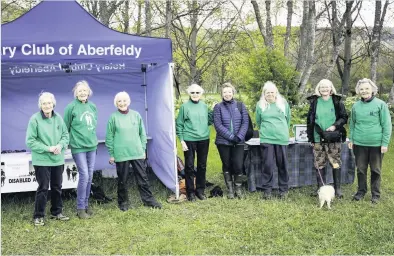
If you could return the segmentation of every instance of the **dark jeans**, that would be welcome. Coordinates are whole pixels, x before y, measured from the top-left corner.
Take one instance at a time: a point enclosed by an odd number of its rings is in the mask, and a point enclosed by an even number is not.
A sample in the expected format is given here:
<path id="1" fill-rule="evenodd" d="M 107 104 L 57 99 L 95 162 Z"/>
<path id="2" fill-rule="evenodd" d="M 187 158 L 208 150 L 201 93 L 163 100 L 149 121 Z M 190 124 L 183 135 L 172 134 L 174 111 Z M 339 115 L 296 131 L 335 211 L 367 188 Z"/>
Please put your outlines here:
<path id="1" fill-rule="evenodd" d="M 222 163 L 222 170 L 224 173 L 228 172 L 232 175 L 242 175 L 243 173 L 244 148 L 244 144 L 240 144 L 238 145 L 217 145 L 217 146 L 220 156 Z"/>
<path id="2" fill-rule="evenodd" d="M 261 143 L 260 146 L 263 165 L 262 178 L 262 185 L 263 191 L 270 194 L 272 190 L 274 165 L 276 164 L 278 171 L 278 180 L 279 192 L 288 192 L 288 185 L 289 177 L 287 167 L 287 146 L 281 145 Z"/>
<path id="3" fill-rule="evenodd" d="M 135 160 L 131 160 L 120 162 L 116 162 L 116 167 L 118 179 L 118 202 L 119 206 L 124 205 L 129 205 L 128 189 L 127 184 L 128 175 L 130 168 L 130 164 L 132 165 L 137 184 L 141 199 L 144 204 L 150 204 L 155 201 L 155 200 L 151 191 L 146 171 L 146 163 L 144 159 L 139 159 Z"/>
<path id="4" fill-rule="evenodd" d="M 64 170 L 64 165 L 60 165 L 58 166 L 34 166 L 36 179 L 38 184 L 35 201 L 35 208 L 33 218 L 40 218 L 45 216 L 45 209 L 47 201 L 47 197 L 49 186 L 51 190 L 51 207 L 50 211 L 52 215 L 57 215 L 62 212 L 63 203 L 61 198 L 62 190 L 62 183 L 63 179 L 62 175 Z"/>
<path id="5" fill-rule="evenodd" d="M 187 194 L 189 194 L 197 192 L 203 194 L 205 189 L 206 184 L 206 165 L 209 147 L 209 139 L 205 140 L 199 141 L 185 141 L 189 150 L 184 151 L 185 164 L 185 176 L 186 190 Z M 197 171 L 195 174 L 194 167 L 194 162 L 196 153 L 197 155 Z M 194 182 L 194 177 L 196 177 L 196 187 L 195 189 Z"/>
<path id="6" fill-rule="evenodd" d="M 355 157 L 356 165 L 357 169 L 358 191 L 357 193 L 365 195 L 367 191 L 367 170 L 369 164 L 371 171 L 371 192 L 373 197 L 380 197 L 380 193 L 381 173 L 383 154 L 381 152 L 381 147 L 371 147 L 365 146 L 353 145 L 353 150 Z"/>

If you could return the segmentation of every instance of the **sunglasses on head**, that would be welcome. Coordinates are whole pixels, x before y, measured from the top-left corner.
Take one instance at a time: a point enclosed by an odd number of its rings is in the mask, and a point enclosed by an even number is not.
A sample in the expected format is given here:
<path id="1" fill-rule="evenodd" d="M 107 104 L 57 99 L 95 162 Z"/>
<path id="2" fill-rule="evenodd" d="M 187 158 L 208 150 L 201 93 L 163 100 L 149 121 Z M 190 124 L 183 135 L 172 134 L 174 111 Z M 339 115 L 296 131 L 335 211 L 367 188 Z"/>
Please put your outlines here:
<path id="1" fill-rule="evenodd" d="M 190 92 L 190 94 L 200 94 L 200 92 Z"/>

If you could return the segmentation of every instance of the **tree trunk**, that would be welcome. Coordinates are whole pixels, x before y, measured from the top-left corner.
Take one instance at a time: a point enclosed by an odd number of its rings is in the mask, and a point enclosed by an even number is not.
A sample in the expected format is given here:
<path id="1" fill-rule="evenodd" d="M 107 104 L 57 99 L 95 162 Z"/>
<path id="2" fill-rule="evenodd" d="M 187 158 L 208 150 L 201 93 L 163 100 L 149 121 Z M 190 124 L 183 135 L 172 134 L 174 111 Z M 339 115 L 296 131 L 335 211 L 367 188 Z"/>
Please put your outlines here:
<path id="1" fill-rule="evenodd" d="M 342 92 L 340 92 L 344 95 L 347 95 L 349 91 L 350 77 L 352 61 L 352 55 L 351 57 L 352 51 L 351 45 L 352 43 L 352 16 L 348 15 L 346 18 L 345 42 L 344 49 L 344 64 L 342 82 Z M 350 4 L 348 1 L 346 4 Z"/>
<path id="2" fill-rule="evenodd" d="M 273 35 L 271 19 L 271 0 L 267 0 L 265 1 L 266 13 L 266 38 L 265 43 L 268 48 L 273 49 L 274 47 Z"/>
<path id="3" fill-rule="evenodd" d="M 381 1 L 376 1 L 375 4 L 375 14 L 374 25 L 372 34 L 371 51 L 371 67 L 370 74 L 371 80 L 375 83 L 376 83 L 377 77 L 377 67 L 379 56 L 380 45 L 381 39 L 381 34 L 383 26 L 385 16 L 387 8 L 389 4 L 389 0 L 386 0 L 382 12 L 382 5 Z"/>
<path id="4" fill-rule="evenodd" d="M 307 48 L 308 41 L 307 40 L 307 31 L 309 12 L 309 2 L 307 1 L 303 1 L 303 11 L 302 22 L 300 28 L 300 34 L 299 39 L 300 37 L 300 43 L 299 47 L 298 56 L 296 67 L 296 71 L 302 74 L 303 71 L 305 67 L 306 62 Z"/>
<path id="5" fill-rule="evenodd" d="M 291 33 L 291 29 L 293 10 L 293 2 L 294 1 L 291 0 L 287 1 L 287 21 L 285 38 L 284 43 L 284 55 L 287 59 L 289 52 L 289 44 Z"/>
<path id="6" fill-rule="evenodd" d="M 171 5 L 172 1 L 170 0 L 166 0 L 166 21 L 165 32 L 165 36 L 166 38 L 170 38 L 171 29 L 172 15 Z"/>
<path id="7" fill-rule="evenodd" d="M 129 12 L 130 6 L 129 7 L 130 2 L 127 0 L 125 1 L 124 2 L 124 8 L 122 12 L 122 18 L 123 28 L 123 32 L 128 33 L 130 32 L 130 26 L 129 22 L 130 18 Z"/>
<path id="8" fill-rule="evenodd" d="M 138 11 L 137 18 L 136 30 L 136 34 L 139 35 L 141 34 L 142 15 L 142 1 L 144 0 L 137 0 L 137 7 Z"/>
<path id="9" fill-rule="evenodd" d="M 145 35 L 147 36 L 151 36 L 151 25 L 152 21 L 151 12 L 151 7 L 150 0 L 145 0 Z"/>
<path id="10" fill-rule="evenodd" d="M 198 14 L 198 4 L 197 0 L 193 0 L 191 5 L 188 10 L 191 10 L 190 19 L 190 25 L 191 29 L 190 38 L 190 60 L 189 64 L 191 79 L 190 83 L 196 83 L 200 80 L 197 68 L 197 36 L 198 28 L 197 30 Z"/>
<path id="11" fill-rule="evenodd" d="M 392 105 L 394 105 L 394 72 L 393 74 L 393 84 L 389 94 L 389 98 L 388 103 Z"/>
<path id="12" fill-rule="evenodd" d="M 266 41 L 267 41 L 266 38 L 264 24 L 263 26 L 261 15 L 258 4 L 256 1 L 257 0 L 252 0 L 251 2 L 253 6 L 254 12 L 256 17 L 256 21 L 258 25 L 259 29 L 260 32 L 263 38 L 265 44 L 267 44 Z"/>

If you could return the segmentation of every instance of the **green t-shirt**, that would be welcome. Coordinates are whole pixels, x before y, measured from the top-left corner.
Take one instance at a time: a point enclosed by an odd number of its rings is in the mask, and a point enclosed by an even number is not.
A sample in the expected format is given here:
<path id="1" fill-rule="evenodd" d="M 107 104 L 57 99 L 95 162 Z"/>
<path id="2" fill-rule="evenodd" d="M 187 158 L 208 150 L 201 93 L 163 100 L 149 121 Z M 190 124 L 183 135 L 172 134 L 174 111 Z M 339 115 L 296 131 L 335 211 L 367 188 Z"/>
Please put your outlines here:
<path id="1" fill-rule="evenodd" d="M 257 103 L 256 110 L 256 123 L 259 128 L 260 140 L 261 143 L 281 145 L 288 145 L 289 141 L 289 129 L 291 117 L 290 107 L 286 101 L 285 106 L 285 113 L 278 107 L 276 103 L 271 103 L 263 112 L 259 103 Z"/>
<path id="2" fill-rule="evenodd" d="M 317 103 L 315 121 L 315 123 L 319 125 L 323 131 L 324 131 L 335 123 L 336 119 L 334 104 L 331 96 L 330 95 L 329 99 L 325 100 L 321 97 L 318 98 Z M 320 136 L 317 132 L 315 128 L 314 131 L 314 141 L 316 142 L 320 142 Z"/>

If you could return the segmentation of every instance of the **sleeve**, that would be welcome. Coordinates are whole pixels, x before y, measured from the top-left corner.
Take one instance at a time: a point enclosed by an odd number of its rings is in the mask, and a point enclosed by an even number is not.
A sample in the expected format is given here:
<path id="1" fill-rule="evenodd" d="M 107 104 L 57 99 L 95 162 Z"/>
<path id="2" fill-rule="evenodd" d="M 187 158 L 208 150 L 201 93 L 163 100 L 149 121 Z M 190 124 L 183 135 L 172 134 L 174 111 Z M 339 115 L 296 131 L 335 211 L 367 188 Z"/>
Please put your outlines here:
<path id="1" fill-rule="evenodd" d="M 310 142 L 314 142 L 314 134 L 314 120 L 312 120 L 313 104 L 313 103 L 311 100 L 309 110 L 307 114 L 307 133 L 308 141 Z"/>
<path id="2" fill-rule="evenodd" d="M 179 110 L 179 111 L 178 115 L 176 119 L 176 133 L 180 141 L 183 141 L 184 129 L 184 121 L 185 123 L 184 116 L 184 105 L 182 104 Z"/>
<path id="3" fill-rule="evenodd" d="M 67 128 L 67 132 L 68 130 L 70 133 L 70 129 L 72 120 L 72 108 L 70 103 L 65 109 L 64 114 L 64 122 Z"/>
<path id="4" fill-rule="evenodd" d="M 147 138 L 145 130 L 143 121 L 140 115 L 141 114 L 138 114 L 139 124 L 139 134 L 141 142 L 142 147 L 144 151 L 146 150 Z"/>
<path id="5" fill-rule="evenodd" d="M 287 113 L 286 117 L 288 128 L 290 128 L 291 120 L 291 111 L 290 106 L 286 101 L 286 111 Z"/>
<path id="6" fill-rule="evenodd" d="M 214 115 L 213 110 L 212 110 L 208 108 L 208 126 L 212 125 L 214 122 Z"/>
<path id="7" fill-rule="evenodd" d="M 218 134 L 224 138 L 229 141 L 232 141 L 234 137 L 234 136 L 222 123 L 222 118 L 220 108 L 220 103 L 218 104 L 216 104 L 214 108 L 214 126 Z"/>
<path id="8" fill-rule="evenodd" d="M 262 121 L 261 118 L 261 110 L 259 106 L 259 103 L 257 103 L 256 108 L 255 115 L 256 125 L 259 130 L 260 130 L 261 122 Z"/>
<path id="9" fill-rule="evenodd" d="M 383 102 L 382 105 L 382 107 L 380 113 L 380 120 L 382 128 L 382 140 L 381 145 L 387 147 L 390 141 L 392 130 L 392 126 L 390 113 L 388 108 L 387 104 Z"/>
<path id="10" fill-rule="evenodd" d="M 344 126 L 347 122 L 348 119 L 348 115 L 345 108 L 344 104 L 342 100 L 340 100 L 339 105 L 339 117 L 333 125 L 335 126 L 337 130 Z"/>
<path id="11" fill-rule="evenodd" d="M 107 124 L 105 143 L 105 144 L 108 150 L 110 157 L 114 157 L 114 137 L 116 129 L 115 125 L 114 118 L 111 116 Z"/>
<path id="12" fill-rule="evenodd" d="M 356 114 L 354 105 L 353 105 L 350 116 L 349 127 L 349 139 L 352 144 L 353 142 L 353 138 L 354 130 L 356 119 Z"/>
<path id="13" fill-rule="evenodd" d="M 33 117 L 29 119 L 29 123 L 27 128 L 26 139 L 26 143 L 27 147 L 31 149 L 33 151 L 38 153 L 42 153 L 49 152 L 49 146 L 46 145 L 39 140 L 38 135 L 38 124 L 37 120 Z"/>
<path id="14" fill-rule="evenodd" d="M 242 111 L 241 109 L 242 119 L 241 128 L 239 130 L 237 137 L 243 141 L 245 140 L 245 136 L 248 129 L 249 123 L 248 111 L 244 103 L 241 103 Z"/>
<path id="15" fill-rule="evenodd" d="M 62 129 L 62 134 L 59 142 L 57 143 L 63 148 L 61 149 L 66 149 L 68 147 L 69 143 L 69 134 L 68 129 L 65 123 L 61 117 L 59 116 L 60 121 L 62 124 L 61 123 Z"/>

